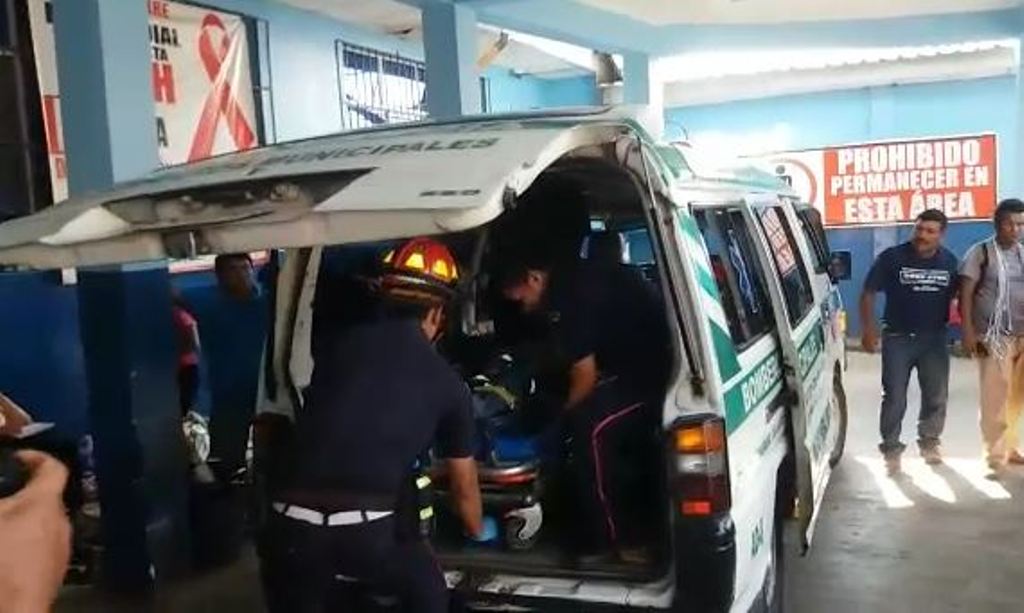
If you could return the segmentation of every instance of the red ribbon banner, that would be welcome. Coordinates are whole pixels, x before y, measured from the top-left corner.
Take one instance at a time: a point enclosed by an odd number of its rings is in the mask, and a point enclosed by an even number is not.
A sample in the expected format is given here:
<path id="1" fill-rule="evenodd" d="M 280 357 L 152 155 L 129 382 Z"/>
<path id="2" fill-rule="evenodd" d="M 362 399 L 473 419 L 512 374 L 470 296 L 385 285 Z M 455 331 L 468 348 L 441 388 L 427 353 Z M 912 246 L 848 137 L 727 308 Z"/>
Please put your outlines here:
<path id="1" fill-rule="evenodd" d="M 232 39 L 220 18 L 214 14 L 208 14 L 203 18 L 198 47 L 199 56 L 212 86 L 203 106 L 188 158 L 189 162 L 200 160 L 211 156 L 220 119 L 224 117 L 230 134 L 239 151 L 249 149 L 256 145 L 256 137 L 244 114 L 242 107 L 232 91 L 230 81 L 232 62 L 227 61 L 231 48 Z M 215 47 L 214 38 L 216 34 L 220 34 L 220 45 Z"/>

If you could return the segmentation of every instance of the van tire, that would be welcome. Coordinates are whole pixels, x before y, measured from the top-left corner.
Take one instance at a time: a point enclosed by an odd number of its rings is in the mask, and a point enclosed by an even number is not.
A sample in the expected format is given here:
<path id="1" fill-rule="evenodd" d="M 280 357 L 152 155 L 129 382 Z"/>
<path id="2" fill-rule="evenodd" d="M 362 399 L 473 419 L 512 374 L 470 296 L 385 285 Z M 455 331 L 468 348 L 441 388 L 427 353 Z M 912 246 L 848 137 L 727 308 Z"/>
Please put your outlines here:
<path id="1" fill-rule="evenodd" d="M 795 457 L 791 450 L 784 459 L 777 473 L 777 478 L 771 556 L 767 573 L 762 588 L 761 611 L 768 613 L 783 613 L 785 606 L 786 560 L 785 529 L 788 524 L 787 519 L 792 518 L 795 511 Z"/>
<path id="2" fill-rule="evenodd" d="M 839 428 L 835 444 L 829 458 L 829 463 L 832 468 L 838 465 L 844 454 L 846 442 L 848 423 L 848 408 L 846 394 L 841 380 L 838 376 L 834 379 L 832 402 L 838 414 L 839 422 Z"/>
<path id="3" fill-rule="evenodd" d="M 783 613 L 785 608 L 785 590 L 786 576 L 784 528 L 786 524 L 781 514 L 777 513 L 774 521 L 773 536 L 772 556 L 765 582 L 763 593 L 764 597 L 764 610 L 768 613 Z"/>

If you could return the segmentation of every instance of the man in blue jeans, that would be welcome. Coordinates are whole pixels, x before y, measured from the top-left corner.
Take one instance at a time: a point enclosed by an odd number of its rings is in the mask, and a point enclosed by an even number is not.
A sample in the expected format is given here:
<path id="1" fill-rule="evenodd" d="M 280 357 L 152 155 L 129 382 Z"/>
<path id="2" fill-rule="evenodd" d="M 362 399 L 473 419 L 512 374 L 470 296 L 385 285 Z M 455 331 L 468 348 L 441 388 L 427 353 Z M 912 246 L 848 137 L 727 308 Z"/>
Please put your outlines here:
<path id="1" fill-rule="evenodd" d="M 906 446 L 899 439 L 907 403 L 907 392 L 911 371 L 916 369 L 921 395 L 921 404 L 918 421 L 918 443 L 921 455 L 929 465 L 942 463 L 940 439 L 944 426 L 948 394 L 949 356 L 947 328 L 951 302 L 956 294 L 958 262 L 956 256 L 942 245 L 948 220 L 940 210 L 929 209 L 917 216 L 911 241 L 887 249 L 878 256 L 868 274 L 860 300 L 860 312 L 863 325 L 862 345 L 869 353 L 876 350 L 880 336 L 875 317 L 875 294 L 883 291 L 886 295 L 882 333 L 882 397 L 880 423 L 881 442 L 880 447 L 890 476 L 901 471 L 900 457 Z"/>

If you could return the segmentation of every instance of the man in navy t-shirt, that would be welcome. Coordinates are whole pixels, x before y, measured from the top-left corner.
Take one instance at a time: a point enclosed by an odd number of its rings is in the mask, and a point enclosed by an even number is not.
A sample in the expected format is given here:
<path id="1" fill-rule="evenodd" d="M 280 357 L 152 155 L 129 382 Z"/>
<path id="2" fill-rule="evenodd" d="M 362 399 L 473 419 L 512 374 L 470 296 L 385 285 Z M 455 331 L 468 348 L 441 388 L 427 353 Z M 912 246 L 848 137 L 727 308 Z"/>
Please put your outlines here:
<path id="1" fill-rule="evenodd" d="M 918 422 L 918 443 L 921 455 L 930 464 L 941 463 L 940 437 L 944 426 L 948 394 L 949 356 L 947 328 L 951 302 L 956 294 L 958 262 L 956 256 L 942 245 L 948 220 L 941 211 L 932 209 L 922 212 L 916 219 L 913 235 L 910 241 L 887 249 L 878 256 L 868 274 L 860 300 L 860 311 L 863 328 L 862 340 L 865 351 L 872 352 L 877 348 L 880 334 L 875 318 L 875 294 L 882 291 L 886 296 L 882 333 L 882 397 L 880 427 L 882 441 L 879 447 L 891 475 L 900 472 L 900 457 L 905 447 L 900 438 L 902 421 L 906 411 L 908 385 L 911 371 L 916 369 L 921 393 L 921 404 Z"/>

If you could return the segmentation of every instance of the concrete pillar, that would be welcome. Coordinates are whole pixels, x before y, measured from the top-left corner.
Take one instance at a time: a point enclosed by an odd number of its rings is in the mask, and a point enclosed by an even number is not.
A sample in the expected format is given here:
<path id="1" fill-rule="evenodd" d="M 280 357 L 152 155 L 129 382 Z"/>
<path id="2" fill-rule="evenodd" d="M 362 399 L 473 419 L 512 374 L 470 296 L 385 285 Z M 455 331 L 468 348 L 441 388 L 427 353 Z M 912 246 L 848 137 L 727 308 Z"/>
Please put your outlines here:
<path id="1" fill-rule="evenodd" d="M 422 9 L 427 87 L 427 106 L 430 115 L 435 118 L 451 118 L 481 112 L 481 95 L 479 77 L 476 65 L 478 52 L 478 36 L 475 12 L 465 6 L 443 3 L 428 3 Z"/>
<path id="2" fill-rule="evenodd" d="M 188 553 L 186 461 L 181 433 L 175 378 L 176 361 L 171 320 L 169 276 L 165 262 L 107 267 L 79 271 L 78 299 L 82 346 L 86 362 L 89 419 L 94 440 L 101 499 L 105 581 L 110 588 L 129 591 L 149 589 L 154 577 L 174 576 L 184 569 Z M 54 0 L 54 23 L 71 196 L 106 188 L 116 182 L 133 178 L 158 167 L 146 2 L 115 0 Z"/>
<path id="3" fill-rule="evenodd" d="M 649 56 L 642 53 L 628 52 L 623 55 L 623 103 L 627 105 L 643 105 L 647 108 L 640 118 L 646 128 L 655 139 L 662 139 L 664 135 L 665 116 L 664 99 L 664 83 L 652 76 Z"/>

